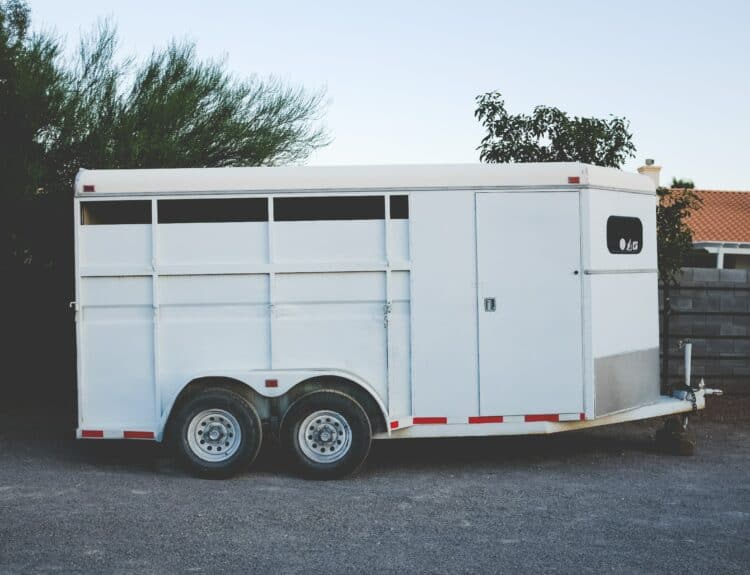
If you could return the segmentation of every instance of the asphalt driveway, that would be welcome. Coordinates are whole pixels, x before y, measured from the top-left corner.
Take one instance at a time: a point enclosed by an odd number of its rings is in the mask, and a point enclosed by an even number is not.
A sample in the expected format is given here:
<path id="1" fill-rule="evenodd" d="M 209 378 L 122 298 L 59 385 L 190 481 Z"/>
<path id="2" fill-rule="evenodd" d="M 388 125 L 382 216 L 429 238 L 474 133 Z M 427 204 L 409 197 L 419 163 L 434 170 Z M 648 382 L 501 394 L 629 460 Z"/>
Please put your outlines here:
<path id="1" fill-rule="evenodd" d="M 163 450 L 154 444 L 127 442 L 74 442 L 47 418 L 9 411 L 0 417 L 0 573 L 169 573 L 173 572 L 222 573 L 492 573 L 496 572 L 747 573 L 750 568 L 750 432 L 747 401 L 731 404 L 723 397 L 715 410 L 690 425 L 698 444 L 697 456 L 681 457 L 659 454 L 650 438 L 659 422 L 646 422 L 545 437 L 377 442 L 365 468 L 353 479 L 331 482 L 309 482 L 290 475 L 277 457 L 266 451 L 251 472 L 227 481 L 198 480 L 186 475 Z"/>

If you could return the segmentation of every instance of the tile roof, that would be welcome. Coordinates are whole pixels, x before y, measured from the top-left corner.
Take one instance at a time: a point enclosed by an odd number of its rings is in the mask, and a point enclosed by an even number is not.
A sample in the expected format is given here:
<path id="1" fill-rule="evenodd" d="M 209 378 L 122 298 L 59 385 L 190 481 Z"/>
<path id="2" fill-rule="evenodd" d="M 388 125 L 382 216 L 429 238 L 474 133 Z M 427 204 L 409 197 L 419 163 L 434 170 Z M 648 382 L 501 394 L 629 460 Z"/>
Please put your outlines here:
<path id="1" fill-rule="evenodd" d="M 693 232 L 694 242 L 750 242 L 750 191 L 694 190 L 699 194 L 703 201 L 701 208 L 695 211 L 688 220 L 688 224 Z"/>

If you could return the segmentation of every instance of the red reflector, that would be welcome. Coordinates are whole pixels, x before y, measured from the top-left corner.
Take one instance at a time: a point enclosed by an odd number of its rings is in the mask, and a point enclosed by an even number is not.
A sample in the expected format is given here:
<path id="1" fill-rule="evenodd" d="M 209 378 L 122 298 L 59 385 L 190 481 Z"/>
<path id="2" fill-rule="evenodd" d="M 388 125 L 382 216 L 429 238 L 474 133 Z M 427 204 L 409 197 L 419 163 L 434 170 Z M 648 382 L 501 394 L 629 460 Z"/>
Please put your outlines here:
<path id="1" fill-rule="evenodd" d="M 413 417 L 413 424 L 447 424 L 447 417 Z"/>
<path id="2" fill-rule="evenodd" d="M 390 424 L 390 428 L 392 429 L 396 429 L 398 426 L 399 421 L 391 421 Z"/>
<path id="3" fill-rule="evenodd" d="M 559 422 L 559 414 L 536 414 L 534 415 L 525 415 L 525 422 L 538 422 L 542 421 L 551 422 Z"/>
<path id="4" fill-rule="evenodd" d="M 101 430 L 82 430 L 81 433 L 81 437 L 84 438 L 103 438 L 103 431 Z"/>
<path id="5" fill-rule="evenodd" d="M 472 416 L 467 419 L 470 424 L 497 423 L 503 423 L 503 416 Z"/>
<path id="6" fill-rule="evenodd" d="M 580 177 L 578 176 L 572 176 L 568 177 L 568 183 L 571 184 L 579 184 L 580 182 Z"/>
<path id="7" fill-rule="evenodd" d="M 124 439 L 154 439 L 154 433 L 149 431 L 124 431 L 123 434 Z"/>
<path id="8" fill-rule="evenodd" d="M 584 421 L 586 420 L 585 413 L 580 413 L 580 421 Z"/>
<path id="9" fill-rule="evenodd" d="M 83 186 L 83 191 L 86 192 L 95 192 L 95 186 L 93 185 L 88 184 Z"/>
<path id="10" fill-rule="evenodd" d="M 269 388 L 277 388 L 278 386 L 278 380 L 276 379 L 269 379 L 265 380 L 265 386 Z"/>

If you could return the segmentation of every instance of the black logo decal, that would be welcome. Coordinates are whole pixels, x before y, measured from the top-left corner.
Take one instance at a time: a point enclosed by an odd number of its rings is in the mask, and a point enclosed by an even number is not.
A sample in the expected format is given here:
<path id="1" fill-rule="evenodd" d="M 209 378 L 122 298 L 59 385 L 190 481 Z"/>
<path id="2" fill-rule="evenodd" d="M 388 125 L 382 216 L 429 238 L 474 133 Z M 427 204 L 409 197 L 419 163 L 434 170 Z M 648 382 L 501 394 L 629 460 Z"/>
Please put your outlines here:
<path id="1" fill-rule="evenodd" d="M 638 218 L 619 216 L 610 216 L 607 221 L 607 244 L 609 252 L 615 254 L 637 254 L 642 251 L 643 239 L 643 227 L 641 222 Z"/>

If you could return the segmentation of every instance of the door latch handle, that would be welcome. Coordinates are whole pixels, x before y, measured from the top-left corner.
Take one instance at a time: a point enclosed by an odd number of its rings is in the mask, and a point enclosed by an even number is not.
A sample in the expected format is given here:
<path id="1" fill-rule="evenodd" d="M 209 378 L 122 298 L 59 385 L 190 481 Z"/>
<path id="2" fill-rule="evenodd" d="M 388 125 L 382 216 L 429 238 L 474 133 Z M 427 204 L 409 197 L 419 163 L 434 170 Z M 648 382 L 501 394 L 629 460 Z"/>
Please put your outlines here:
<path id="1" fill-rule="evenodd" d="M 495 312 L 496 310 L 496 299 L 493 297 L 487 297 L 489 298 L 484 298 L 484 310 L 487 312 Z"/>

